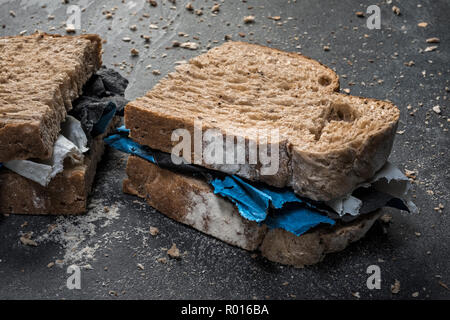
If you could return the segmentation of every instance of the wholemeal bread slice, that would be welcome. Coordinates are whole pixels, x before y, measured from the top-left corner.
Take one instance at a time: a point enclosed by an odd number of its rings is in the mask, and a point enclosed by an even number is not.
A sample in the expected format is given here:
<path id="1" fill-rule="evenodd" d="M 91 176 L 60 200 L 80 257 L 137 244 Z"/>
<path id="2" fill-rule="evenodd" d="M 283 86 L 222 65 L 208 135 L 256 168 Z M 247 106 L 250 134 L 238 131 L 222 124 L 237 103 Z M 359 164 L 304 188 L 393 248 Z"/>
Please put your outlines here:
<path id="1" fill-rule="evenodd" d="M 0 162 L 33 158 L 48 159 L 52 154 L 53 146 L 60 129 L 60 122 L 64 120 L 68 110 L 72 108 L 72 101 L 80 95 L 84 83 L 101 67 L 101 40 L 97 35 L 63 36 L 38 33 L 30 36 L 4 37 L 0 38 Z"/>
<path id="2" fill-rule="evenodd" d="M 319 226 L 298 237 L 281 229 L 274 229 L 270 230 L 265 226 L 247 220 L 242 217 L 235 206 L 229 201 L 215 194 L 211 186 L 203 180 L 176 173 L 159 167 L 143 159 L 131 155 L 128 159 L 126 171 L 128 177 L 124 181 L 123 186 L 124 192 L 143 198 L 153 207 L 167 216 L 177 221 L 232 245 L 251 251 L 259 249 L 265 257 L 272 261 L 299 267 L 314 264 L 322 260 L 327 253 L 341 251 L 351 243 L 360 239 L 369 229 L 380 214 L 379 212 L 362 216 L 353 222 L 332 227 Z"/>
<path id="3" fill-rule="evenodd" d="M 201 123 L 203 133 L 210 129 L 215 129 L 237 141 L 244 139 L 248 146 L 252 141 L 261 148 L 265 142 L 258 135 L 260 130 L 278 130 L 278 136 L 269 136 L 269 146 L 279 146 L 279 164 L 276 173 L 265 174 L 262 170 L 264 166 L 260 159 L 254 165 L 247 161 L 243 164 L 226 164 L 208 163 L 203 159 L 200 165 L 280 187 L 291 186 L 298 195 L 325 201 L 340 197 L 351 191 L 359 183 L 371 177 L 386 162 L 392 146 L 399 115 L 398 109 L 390 102 L 344 95 L 335 92 L 339 86 L 338 78 L 333 71 L 315 61 L 297 54 L 284 52 L 260 46 L 237 42 L 228 42 L 201 55 L 178 67 L 144 96 L 128 104 L 125 111 L 125 125 L 131 130 L 130 137 L 138 143 L 169 153 L 178 142 L 171 141 L 173 130 L 186 128 L 194 138 L 194 122 Z M 191 154 L 182 156 L 190 160 L 195 159 L 195 146 L 191 146 Z M 201 148 L 204 153 L 209 144 L 203 142 Z"/>
<path id="4" fill-rule="evenodd" d="M 85 213 L 89 194 L 95 177 L 97 165 L 101 158 L 104 151 L 104 143 L 103 139 L 115 126 L 119 122 L 117 116 L 109 125 L 106 132 L 92 139 L 90 146 L 90 150 L 84 155 L 84 163 L 77 165 L 65 166 L 64 170 L 55 176 L 46 187 L 28 179 L 5 168 L 0 168 L 0 213 L 5 214 L 24 214 L 47 215 L 72 215 Z"/>

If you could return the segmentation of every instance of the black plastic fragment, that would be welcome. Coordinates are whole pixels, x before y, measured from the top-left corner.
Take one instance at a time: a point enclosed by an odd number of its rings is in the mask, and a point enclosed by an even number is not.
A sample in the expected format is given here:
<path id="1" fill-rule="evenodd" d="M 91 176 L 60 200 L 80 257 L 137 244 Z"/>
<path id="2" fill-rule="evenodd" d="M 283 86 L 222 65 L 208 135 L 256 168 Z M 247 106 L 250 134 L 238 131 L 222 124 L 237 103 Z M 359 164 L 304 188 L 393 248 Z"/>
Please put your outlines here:
<path id="1" fill-rule="evenodd" d="M 90 78 L 83 88 L 83 94 L 73 102 L 72 110 L 68 113 L 81 122 L 82 128 L 89 139 L 98 134 L 97 132 L 92 132 L 95 124 L 99 122 L 102 117 L 110 112 L 112 107 L 111 104 L 114 104 L 116 109 L 116 115 L 123 116 L 124 107 L 128 102 L 124 96 L 125 91 L 129 81 L 123 77 L 117 72 L 103 66 L 99 71 Z"/>

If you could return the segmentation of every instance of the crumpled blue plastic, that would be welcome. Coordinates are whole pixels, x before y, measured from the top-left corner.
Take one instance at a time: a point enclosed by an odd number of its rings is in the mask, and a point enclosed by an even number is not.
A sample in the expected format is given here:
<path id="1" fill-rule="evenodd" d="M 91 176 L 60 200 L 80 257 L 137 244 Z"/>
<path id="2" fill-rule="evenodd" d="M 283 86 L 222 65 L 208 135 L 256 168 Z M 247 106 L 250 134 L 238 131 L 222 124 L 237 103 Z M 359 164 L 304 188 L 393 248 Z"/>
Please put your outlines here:
<path id="1" fill-rule="evenodd" d="M 224 179 L 220 178 L 213 179 L 209 182 L 213 187 L 215 193 L 227 198 L 235 204 L 241 216 L 248 220 L 264 223 L 270 228 L 281 228 L 298 236 L 321 223 L 334 225 L 336 221 L 326 216 L 321 214 L 314 210 L 314 205 L 298 198 L 294 192 L 286 188 L 273 188 L 258 184 L 253 185 L 234 175 L 224 177 Z M 156 164 L 155 159 L 150 150 L 133 141 L 126 136 L 130 131 L 123 126 L 117 129 L 119 133 L 110 136 L 104 139 L 107 144 L 119 150 L 142 158 Z M 271 215 L 268 214 L 271 207 L 272 209 Z"/>
<path id="2" fill-rule="evenodd" d="M 248 220 L 264 223 L 270 228 L 282 228 L 298 236 L 321 223 L 334 225 L 334 220 L 315 211 L 313 205 L 302 200 L 297 197 L 294 192 L 286 188 L 281 189 L 277 188 L 270 188 L 263 186 L 255 186 L 248 183 L 233 174 L 232 176 L 226 176 L 223 180 L 219 178 L 212 180 L 211 183 L 214 189 L 214 193 L 226 197 L 236 205 L 241 216 Z M 268 215 L 270 206 L 272 209 L 272 214 Z"/>

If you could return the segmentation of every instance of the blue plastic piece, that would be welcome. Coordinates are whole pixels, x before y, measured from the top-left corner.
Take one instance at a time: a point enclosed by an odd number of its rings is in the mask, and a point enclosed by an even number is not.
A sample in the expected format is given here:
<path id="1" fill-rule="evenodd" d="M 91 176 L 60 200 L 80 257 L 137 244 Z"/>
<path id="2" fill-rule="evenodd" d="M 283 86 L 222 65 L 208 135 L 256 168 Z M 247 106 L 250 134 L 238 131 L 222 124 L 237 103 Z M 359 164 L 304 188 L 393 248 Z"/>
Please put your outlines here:
<path id="1" fill-rule="evenodd" d="M 248 220 L 259 222 L 263 221 L 266 219 L 269 206 L 272 199 L 269 195 L 246 183 L 241 179 L 235 176 L 227 176 L 224 180 L 218 179 L 211 180 L 211 184 L 214 189 L 214 193 L 230 199 L 237 207 L 241 215 Z"/>
<path id="2" fill-rule="evenodd" d="M 113 147 L 118 150 L 122 151 L 129 154 L 135 155 L 142 158 L 155 164 L 156 163 L 154 157 L 145 150 L 143 149 L 141 145 L 124 136 L 120 134 L 114 134 L 104 139 L 105 143 Z"/>
<path id="3" fill-rule="evenodd" d="M 328 217 L 317 213 L 306 207 L 302 207 L 295 204 L 293 205 L 288 204 L 281 209 L 276 210 L 273 215 L 269 215 L 264 222 L 270 229 L 281 228 L 298 236 L 302 235 L 302 234 L 321 223 L 325 224 L 334 225 L 335 221 Z"/>

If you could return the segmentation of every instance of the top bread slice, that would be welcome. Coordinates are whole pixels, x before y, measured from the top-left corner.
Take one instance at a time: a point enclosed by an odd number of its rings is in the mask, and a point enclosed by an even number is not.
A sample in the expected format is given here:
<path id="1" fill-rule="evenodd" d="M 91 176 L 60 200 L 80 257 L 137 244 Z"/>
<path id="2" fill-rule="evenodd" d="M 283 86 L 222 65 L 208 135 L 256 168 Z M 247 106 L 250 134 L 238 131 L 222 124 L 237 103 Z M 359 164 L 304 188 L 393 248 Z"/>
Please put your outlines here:
<path id="1" fill-rule="evenodd" d="M 194 138 L 194 121 L 202 121 L 202 130 L 216 129 L 225 134 L 262 144 L 257 130 L 279 130 L 279 138 L 269 136 L 269 144 L 279 144 L 279 168 L 275 174 L 263 175 L 261 171 L 262 163 L 252 164 L 226 165 L 209 164 L 203 161 L 202 166 L 238 175 L 251 180 L 262 181 L 277 187 L 291 186 L 297 194 L 316 200 L 328 201 L 345 195 L 352 190 L 361 182 L 371 177 L 386 162 L 392 146 L 399 115 L 398 109 L 390 102 L 338 94 L 339 82 L 337 75 L 330 69 L 313 60 L 298 54 L 284 52 L 261 46 L 237 42 L 228 42 L 201 55 L 178 67 L 144 96 L 128 104 L 125 111 L 125 123 L 132 139 L 144 145 L 170 153 L 173 147 L 179 141 L 171 142 L 172 131 L 180 128 L 187 129 Z M 196 150 L 192 147 L 192 159 Z M 208 146 L 203 142 L 202 150 Z"/>
<path id="2" fill-rule="evenodd" d="M 66 36 L 37 33 L 30 36 L 0 37 L 0 162 L 33 158 L 46 159 L 52 155 L 54 143 L 60 130 L 60 124 L 65 118 L 68 110 L 72 109 L 72 101 L 80 95 L 84 84 L 101 67 L 101 38 L 96 35 Z"/>

